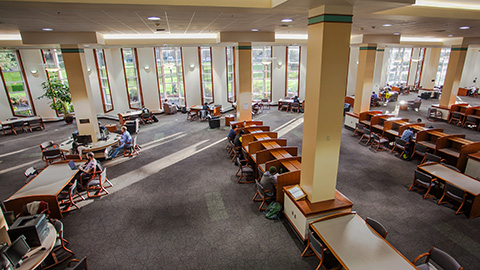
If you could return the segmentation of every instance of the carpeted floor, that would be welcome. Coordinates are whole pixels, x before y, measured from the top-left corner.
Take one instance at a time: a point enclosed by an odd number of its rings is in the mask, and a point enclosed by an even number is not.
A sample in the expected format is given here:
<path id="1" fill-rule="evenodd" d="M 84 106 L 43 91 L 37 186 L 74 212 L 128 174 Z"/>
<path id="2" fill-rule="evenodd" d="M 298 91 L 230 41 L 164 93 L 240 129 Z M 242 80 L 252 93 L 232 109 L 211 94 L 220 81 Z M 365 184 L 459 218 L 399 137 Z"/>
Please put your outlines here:
<path id="1" fill-rule="evenodd" d="M 138 137 L 142 150 L 139 156 L 132 158 L 120 158 L 103 162 L 107 169 L 107 176 L 115 185 L 108 196 L 83 202 L 80 209 L 67 214 L 63 220 L 65 227 L 65 238 L 71 241 L 69 247 L 80 257 L 87 256 L 90 269 L 314 269 L 318 263 L 315 257 L 302 258 L 303 244 L 284 220 L 268 221 L 258 209 L 258 203 L 251 202 L 254 192 L 253 184 L 238 185 L 234 176 L 237 168 L 230 161 L 224 147 L 228 127 L 210 130 L 205 122 L 186 122 L 186 115 L 179 113 L 174 115 L 158 115 L 160 122 L 142 127 Z M 363 218 L 368 216 L 379 220 L 389 231 L 387 240 L 411 261 L 434 245 L 446 251 L 456 258 L 465 269 L 480 269 L 480 218 L 469 219 L 464 215 L 456 215 L 453 209 L 444 205 L 438 206 L 435 199 L 424 200 L 420 193 L 408 191 L 418 161 L 403 161 L 389 152 L 376 152 L 358 142 L 358 137 L 353 137 L 351 130 L 343 128 L 337 184 L 337 189 L 354 202 L 354 210 Z M 47 124 L 47 130 L 15 136 L 0 136 L 0 200 L 5 200 L 24 184 L 23 171 L 30 166 L 44 166 L 38 145 L 47 140 L 61 141 L 69 136 L 77 127 L 59 122 Z M 301 153 L 303 121 L 302 114 L 279 112 L 273 107 L 257 117 L 288 140 L 288 146 L 298 146 Z M 469 140 L 479 141 L 480 133 L 439 122 L 427 122 L 425 115 L 429 104 L 439 102 L 425 101 L 419 111 L 400 111 L 399 116 L 410 118 L 411 123 L 420 117 L 429 125 L 445 129 L 446 134 L 464 133 Z M 398 101 L 377 109 L 394 111 Z M 472 104 L 480 103 L 480 99 L 464 98 Z M 399 99 L 413 99 L 413 94 Z M 104 125 L 114 121 L 101 120 Z"/>

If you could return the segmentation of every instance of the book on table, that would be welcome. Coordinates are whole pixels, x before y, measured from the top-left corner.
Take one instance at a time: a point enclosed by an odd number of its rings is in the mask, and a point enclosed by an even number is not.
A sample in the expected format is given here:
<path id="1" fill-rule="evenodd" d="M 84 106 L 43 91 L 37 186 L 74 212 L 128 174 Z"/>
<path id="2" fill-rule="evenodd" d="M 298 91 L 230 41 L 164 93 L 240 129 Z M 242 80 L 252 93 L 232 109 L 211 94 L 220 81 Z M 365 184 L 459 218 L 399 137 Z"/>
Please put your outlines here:
<path id="1" fill-rule="evenodd" d="M 304 192 L 299 185 L 295 185 L 294 187 L 290 188 L 287 190 L 290 194 L 295 200 L 299 200 L 304 198 L 308 195 L 304 193 Z"/>

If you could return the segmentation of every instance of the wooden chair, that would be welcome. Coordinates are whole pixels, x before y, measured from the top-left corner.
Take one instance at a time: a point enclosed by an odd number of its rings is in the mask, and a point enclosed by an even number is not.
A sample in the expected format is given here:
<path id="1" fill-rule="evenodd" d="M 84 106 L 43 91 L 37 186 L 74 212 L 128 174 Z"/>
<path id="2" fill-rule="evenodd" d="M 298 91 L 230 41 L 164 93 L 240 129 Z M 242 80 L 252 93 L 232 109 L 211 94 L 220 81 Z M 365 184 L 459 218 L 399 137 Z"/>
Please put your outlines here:
<path id="1" fill-rule="evenodd" d="M 137 143 L 137 136 L 134 136 L 132 139 L 132 143 L 124 146 L 123 153 L 124 157 L 130 157 L 136 155 L 138 155 L 141 148 L 140 147 Z"/>
<path id="2" fill-rule="evenodd" d="M 87 258 L 86 256 L 81 259 L 82 260 L 74 259 L 72 259 L 69 263 L 68 261 L 67 267 L 69 267 L 64 270 L 88 270 L 87 265 Z M 73 266 L 70 266 L 73 264 L 71 263 L 77 263 Z"/>
<path id="3" fill-rule="evenodd" d="M 295 110 L 298 114 L 300 111 L 300 104 L 299 102 L 296 102 L 292 103 L 292 104 L 290 108 L 290 112 L 293 112 Z"/>
<path id="4" fill-rule="evenodd" d="M 445 160 L 440 157 L 440 156 L 427 152 L 425 153 L 425 157 L 422 163 L 433 162 L 441 163 L 445 161 Z"/>
<path id="5" fill-rule="evenodd" d="M 39 145 L 39 146 L 41 150 L 42 151 L 51 149 L 55 149 L 59 148 L 59 145 L 58 144 L 53 142 L 54 141 L 48 141 L 46 142 L 45 142 Z"/>
<path id="6" fill-rule="evenodd" d="M 437 110 L 436 108 L 429 108 L 428 111 L 427 116 L 427 120 L 434 121 L 436 122 L 439 118 L 441 120 L 443 116 L 443 115 L 442 111 Z"/>
<path id="7" fill-rule="evenodd" d="M 353 137 L 354 136 L 358 133 L 363 135 L 365 126 L 363 123 L 356 123 L 355 129 L 353 133 Z"/>
<path id="8" fill-rule="evenodd" d="M 153 117 L 153 113 L 149 112 L 145 112 L 147 113 L 142 113 L 140 116 L 140 118 L 143 124 L 150 124 L 154 123 Z"/>
<path id="9" fill-rule="evenodd" d="M 396 137 L 395 140 L 394 146 L 391 151 L 392 153 L 396 150 L 394 149 L 401 149 L 402 151 L 400 155 L 400 157 L 402 157 L 405 151 L 407 142 L 403 140 L 400 138 Z"/>
<path id="10" fill-rule="evenodd" d="M 42 160 L 44 160 L 45 161 L 47 166 L 57 160 L 65 160 L 64 153 L 59 149 L 49 149 L 51 150 L 46 150 L 42 152 Z"/>
<path id="11" fill-rule="evenodd" d="M 273 189 L 271 189 L 265 190 L 263 186 L 261 185 L 257 179 L 255 179 L 255 184 L 256 192 L 252 200 L 255 202 L 262 202 L 258 209 L 260 211 L 266 210 L 262 207 L 265 205 L 266 205 L 267 200 L 272 200 L 275 195 L 275 193 Z"/>
<path id="12" fill-rule="evenodd" d="M 238 157 L 237 156 L 237 161 L 239 168 L 234 176 L 238 176 L 237 183 L 244 184 L 249 183 L 253 183 L 254 181 L 248 179 L 252 179 L 254 176 L 254 168 L 248 164 L 247 160 L 242 160 Z"/>
<path id="13" fill-rule="evenodd" d="M 11 134 L 15 134 L 13 130 L 11 125 L 5 125 L 1 123 L 1 122 L 0 120 L 0 124 L 2 127 L 2 131 L 4 135 L 7 135 L 6 131 L 7 132 L 8 130 Z"/>
<path id="14" fill-rule="evenodd" d="M 316 270 L 318 270 L 322 267 L 326 253 L 329 252 L 328 250 L 318 238 L 311 228 L 309 228 L 308 231 L 308 240 L 307 245 L 301 256 L 304 257 L 311 256 L 315 255 L 319 260 L 320 261 L 318 266 L 317 266 Z M 307 254 L 307 252 L 310 248 L 314 252 L 310 254 Z M 339 266 L 334 269 L 340 269 L 342 265 L 340 265 L 337 260 L 337 265 Z M 311 222 L 310 225 L 311 227 Z"/>
<path id="15" fill-rule="evenodd" d="M 382 237 L 385 239 L 388 233 L 388 232 L 384 226 L 379 222 L 376 220 L 369 217 L 368 216 L 365 220 L 366 223 Z"/>
<path id="16" fill-rule="evenodd" d="M 60 220 L 56 220 L 54 223 L 55 228 L 57 232 L 57 240 L 53 249 L 50 254 L 53 260 L 53 263 L 48 265 L 42 266 L 41 269 L 49 269 L 62 263 L 68 259 L 75 255 L 76 254 L 65 246 L 69 243 L 69 242 L 63 238 L 63 224 Z M 58 251 L 63 251 L 61 252 Z"/>
<path id="17" fill-rule="evenodd" d="M 463 270 L 463 267 L 452 257 L 447 253 L 437 248 L 433 247 L 427 252 L 417 256 L 413 262 L 415 265 L 421 258 L 426 257 L 425 263 L 417 266 L 415 266 L 419 269 L 438 269 L 429 262 L 432 261 L 439 266 L 446 270 Z"/>
<path id="18" fill-rule="evenodd" d="M 287 111 L 290 109 L 290 104 L 288 103 L 282 103 L 281 108 L 280 106 L 280 111 L 284 110 L 284 108 L 286 112 Z"/>
<path id="19" fill-rule="evenodd" d="M 73 206 L 77 209 L 79 209 L 78 205 L 76 203 L 75 199 L 77 196 L 81 198 L 80 202 L 81 201 L 85 200 L 85 198 L 77 192 L 77 180 L 74 180 L 74 182 L 69 184 L 66 189 L 59 193 L 57 197 L 59 201 L 59 204 L 62 206 L 66 205 L 64 209 L 60 211 L 63 213 L 70 212 L 71 207 Z"/>
<path id="20" fill-rule="evenodd" d="M 190 122 L 198 120 L 199 118 L 197 111 L 192 111 L 192 110 L 188 112 L 187 115 L 187 121 L 191 121 Z"/>
<path id="21" fill-rule="evenodd" d="M 424 146 L 420 144 L 416 143 L 414 146 L 413 156 L 418 155 L 422 157 L 422 159 L 420 163 L 423 163 L 426 158 L 427 148 Z"/>
<path id="22" fill-rule="evenodd" d="M 20 130 L 24 132 L 27 132 L 25 125 L 23 121 L 18 121 L 20 122 L 16 122 L 11 126 L 11 130 L 15 135 L 19 134 L 17 132 L 17 130 Z M 19 118 L 10 118 L 6 120 L 16 120 Z"/>
<path id="23" fill-rule="evenodd" d="M 426 191 L 423 197 L 425 199 L 426 199 L 434 197 L 433 195 L 429 195 L 431 189 L 436 187 L 436 181 L 437 179 L 432 177 L 431 175 L 427 174 L 416 169 L 415 172 L 413 182 L 411 186 L 409 187 L 409 191 L 415 190 L 420 191 L 416 186 L 419 186 L 426 189 Z"/>
<path id="24" fill-rule="evenodd" d="M 368 128 L 364 127 L 363 129 L 363 133 L 361 137 L 360 138 L 359 143 L 363 141 L 365 139 L 367 139 L 366 143 L 367 147 L 372 139 L 372 134 L 370 130 Z"/>
<path id="25" fill-rule="evenodd" d="M 105 189 L 114 185 L 107 179 L 106 174 L 106 168 L 102 167 L 99 163 L 97 166 L 94 171 L 92 178 L 88 180 L 87 184 L 86 185 L 87 197 L 89 198 L 100 197 L 109 194 L 109 192 Z M 108 183 L 109 185 L 108 187 L 104 187 L 105 183 Z M 91 191 L 96 191 L 94 195 L 91 195 Z"/>
<path id="26" fill-rule="evenodd" d="M 453 207 L 455 207 L 456 206 L 452 203 L 446 200 L 448 198 L 452 201 L 454 201 L 459 204 L 455 214 L 459 214 L 462 213 L 462 209 L 465 204 L 467 196 L 467 192 L 452 185 L 447 182 L 445 182 L 443 194 L 439 201 L 438 200 L 438 205 L 447 203 Z"/>
<path id="27" fill-rule="evenodd" d="M 24 173 L 25 177 L 26 177 L 25 184 L 29 183 L 32 179 L 36 177 L 43 169 L 39 169 L 32 167 L 30 167 L 26 169 Z"/>
<path id="28" fill-rule="evenodd" d="M 384 137 L 379 134 L 376 133 L 372 133 L 372 139 L 371 146 L 372 148 L 376 146 L 376 151 L 382 151 L 389 150 L 383 146 L 389 143 L 389 142 L 388 138 Z"/>
<path id="29" fill-rule="evenodd" d="M 265 110 L 267 109 L 270 110 L 270 104 L 269 99 L 264 99 L 266 98 L 262 99 L 261 98 L 261 102 Z"/>
<path id="30" fill-rule="evenodd" d="M 28 121 L 24 124 L 27 129 L 27 126 L 31 133 L 32 131 L 32 129 L 40 128 L 40 130 L 46 129 L 45 128 L 42 117 L 41 119 L 40 117 L 39 119 Z"/>
<path id="31" fill-rule="evenodd" d="M 458 114 L 453 113 L 451 116 L 450 120 L 447 122 L 450 124 L 460 125 L 461 127 L 462 123 L 462 116 Z"/>
<path id="32" fill-rule="evenodd" d="M 466 126 L 467 128 L 478 129 L 477 123 L 477 119 L 473 116 L 471 115 L 467 115 L 465 119 L 465 121 L 463 125 L 464 129 Z"/>

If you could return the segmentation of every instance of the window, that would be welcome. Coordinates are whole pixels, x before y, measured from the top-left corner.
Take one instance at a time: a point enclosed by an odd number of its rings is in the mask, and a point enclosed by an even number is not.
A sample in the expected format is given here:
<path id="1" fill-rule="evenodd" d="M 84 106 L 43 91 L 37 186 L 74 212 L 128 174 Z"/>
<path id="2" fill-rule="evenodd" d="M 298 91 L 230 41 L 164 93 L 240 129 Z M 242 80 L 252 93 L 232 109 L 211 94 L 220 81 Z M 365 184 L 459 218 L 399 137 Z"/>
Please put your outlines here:
<path id="1" fill-rule="evenodd" d="M 271 101 L 271 85 L 272 53 L 272 46 L 264 46 L 260 47 L 252 48 L 252 99 L 255 100 L 267 99 Z"/>
<path id="2" fill-rule="evenodd" d="M 141 91 L 141 85 L 139 79 L 138 67 L 136 58 L 137 52 L 136 54 L 136 49 L 132 48 L 122 48 L 122 55 L 126 86 L 127 88 L 127 92 L 129 100 L 129 107 L 132 109 L 141 109 L 143 103 L 143 99 Z"/>
<path id="3" fill-rule="evenodd" d="M 286 91 L 285 96 L 299 96 L 299 84 L 300 62 L 300 57 L 301 55 L 300 50 L 300 46 L 287 46 L 287 58 L 286 79 L 287 83 L 286 84 Z"/>
<path id="4" fill-rule="evenodd" d="M 387 78 L 386 83 L 390 85 L 395 85 L 402 84 L 406 85 L 408 76 L 410 61 L 412 52 L 412 48 L 390 48 L 389 53 L 387 71 Z"/>
<path id="5" fill-rule="evenodd" d="M 443 86 L 447 70 L 449 59 L 451 49 L 449 48 L 442 48 L 441 50 L 439 63 L 436 76 L 435 82 L 435 86 Z"/>
<path id="6" fill-rule="evenodd" d="M 68 80 L 63 59 L 63 56 L 60 50 L 56 49 L 43 49 L 42 51 L 43 57 L 48 79 L 55 78 L 59 80 L 66 85 L 68 85 Z"/>
<path id="7" fill-rule="evenodd" d="M 104 112 L 106 113 L 113 110 L 113 104 L 111 92 L 109 83 L 108 72 L 105 59 L 104 50 L 102 49 L 95 49 L 95 58 L 99 83 L 103 106 Z"/>
<path id="8" fill-rule="evenodd" d="M 17 50 L 0 50 L 0 71 L 5 89 L 10 102 L 11 109 L 14 116 L 31 116 L 35 114 L 35 110 L 31 102 L 31 96 L 28 84 L 25 79 L 23 65 Z"/>
<path id="9" fill-rule="evenodd" d="M 168 48 L 163 47 L 159 48 L 155 48 L 155 53 L 157 66 L 158 88 L 159 86 L 160 101 L 161 107 L 165 99 L 167 99 L 169 104 L 173 103 L 180 106 L 184 106 L 185 104 L 184 81 L 183 76 L 182 51 L 180 47 Z"/>
<path id="10" fill-rule="evenodd" d="M 227 77 L 227 101 L 232 103 L 236 101 L 236 97 L 235 76 L 235 49 L 232 47 L 226 47 L 226 55 Z"/>
<path id="11" fill-rule="evenodd" d="M 213 85 L 212 76 L 213 78 L 212 70 L 211 47 L 199 47 L 200 69 L 200 73 L 202 84 L 201 83 L 202 99 L 202 104 L 206 103 L 210 104 L 214 102 Z"/>
<path id="12" fill-rule="evenodd" d="M 423 65 L 425 54 L 425 48 L 422 48 L 421 47 L 418 62 L 416 59 L 415 61 L 417 61 L 417 68 L 415 76 L 414 86 L 417 87 L 421 86 L 420 85 L 421 77 L 422 73 Z M 413 59 L 411 60 L 414 61 Z"/>

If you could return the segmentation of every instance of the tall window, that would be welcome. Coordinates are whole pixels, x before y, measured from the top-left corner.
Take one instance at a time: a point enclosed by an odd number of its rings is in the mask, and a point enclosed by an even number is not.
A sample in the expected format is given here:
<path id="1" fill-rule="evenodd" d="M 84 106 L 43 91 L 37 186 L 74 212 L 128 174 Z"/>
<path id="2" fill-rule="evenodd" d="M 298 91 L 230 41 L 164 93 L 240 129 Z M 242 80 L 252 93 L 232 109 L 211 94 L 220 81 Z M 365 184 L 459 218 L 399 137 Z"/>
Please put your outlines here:
<path id="1" fill-rule="evenodd" d="M 14 116 L 31 116 L 35 114 L 35 112 L 31 102 L 31 97 L 28 85 L 25 79 L 23 66 L 18 51 L 12 50 L 0 50 L 0 71 L 5 89 L 10 102 L 11 109 Z"/>
<path id="2" fill-rule="evenodd" d="M 136 58 L 137 54 L 136 49 L 132 48 L 122 48 L 122 54 L 124 71 L 128 97 L 129 97 L 129 107 L 132 109 L 141 109 L 143 103 L 143 99 L 141 91 L 141 84 L 139 80 L 138 66 Z"/>
<path id="3" fill-rule="evenodd" d="M 300 46 L 287 46 L 287 56 L 286 79 L 286 91 L 285 96 L 299 96 L 299 84 L 300 62 L 300 58 L 301 54 L 300 50 Z"/>
<path id="4" fill-rule="evenodd" d="M 157 67 L 158 83 L 160 94 L 160 104 L 164 105 L 163 102 L 166 98 L 169 104 L 175 103 L 174 104 L 183 106 L 185 103 L 184 82 L 183 77 L 182 52 L 180 47 L 169 48 L 163 47 L 155 48 L 155 52 Z"/>
<path id="5" fill-rule="evenodd" d="M 449 59 L 451 49 L 449 48 L 442 48 L 441 50 L 439 63 L 436 76 L 435 82 L 435 86 L 443 86 L 447 70 Z"/>
<path id="6" fill-rule="evenodd" d="M 48 79 L 53 78 L 60 80 L 64 84 L 68 85 L 68 80 L 63 59 L 63 55 L 59 49 L 43 49 L 42 51 L 43 57 Z"/>
<path id="7" fill-rule="evenodd" d="M 271 102 L 271 80 L 272 58 L 272 46 L 264 46 L 260 47 L 252 48 L 252 99 L 254 100 L 269 99 Z"/>
<path id="8" fill-rule="evenodd" d="M 199 47 L 199 54 L 201 69 L 200 67 L 200 72 L 202 83 L 202 88 L 201 86 L 202 94 L 202 104 L 205 102 L 209 104 L 214 102 L 213 85 L 212 76 L 213 78 L 212 70 L 211 47 Z"/>
<path id="9" fill-rule="evenodd" d="M 95 58 L 99 83 L 101 90 L 102 101 L 104 110 L 105 114 L 106 113 L 113 110 L 113 104 L 110 86 L 109 83 L 108 72 L 105 59 L 104 50 L 102 49 L 95 49 Z"/>
<path id="10" fill-rule="evenodd" d="M 412 48 L 390 48 L 389 53 L 387 71 L 387 78 L 386 83 L 392 85 L 402 84 L 406 85 L 408 76 L 410 61 L 412 52 Z"/>
<path id="11" fill-rule="evenodd" d="M 232 103 L 236 101 L 236 97 L 235 76 L 235 51 L 233 47 L 226 47 L 226 55 L 227 77 L 227 101 Z"/>
<path id="12" fill-rule="evenodd" d="M 422 73 L 423 65 L 425 54 L 425 48 L 420 48 L 420 52 L 418 61 L 417 62 L 417 68 L 415 76 L 414 86 L 417 87 L 419 87 Z"/>

